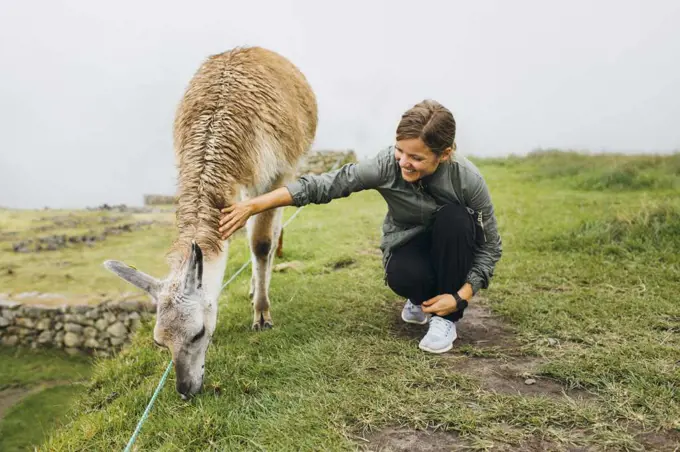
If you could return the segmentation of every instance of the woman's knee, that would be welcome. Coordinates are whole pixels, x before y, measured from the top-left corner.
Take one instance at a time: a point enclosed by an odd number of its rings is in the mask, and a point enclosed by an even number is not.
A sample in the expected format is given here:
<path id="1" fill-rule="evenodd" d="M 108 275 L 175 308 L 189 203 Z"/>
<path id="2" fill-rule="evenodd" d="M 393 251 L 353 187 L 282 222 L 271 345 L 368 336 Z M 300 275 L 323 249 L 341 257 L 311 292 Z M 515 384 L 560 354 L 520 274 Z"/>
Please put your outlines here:
<path id="1" fill-rule="evenodd" d="M 402 296 L 410 297 L 413 291 L 420 292 L 422 288 L 431 285 L 433 277 L 431 269 L 421 263 L 411 262 L 404 260 L 397 260 L 391 259 L 386 269 L 387 285 L 396 293 Z"/>

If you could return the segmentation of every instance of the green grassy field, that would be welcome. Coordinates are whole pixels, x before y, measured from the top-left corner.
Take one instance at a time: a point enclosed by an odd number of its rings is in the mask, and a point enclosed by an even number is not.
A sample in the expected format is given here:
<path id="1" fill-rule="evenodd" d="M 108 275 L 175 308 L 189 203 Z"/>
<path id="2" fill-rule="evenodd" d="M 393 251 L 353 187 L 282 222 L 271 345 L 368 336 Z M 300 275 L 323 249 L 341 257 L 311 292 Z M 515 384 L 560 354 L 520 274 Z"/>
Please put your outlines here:
<path id="1" fill-rule="evenodd" d="M 247 271 L 223 293 L 217 330 L 206 361 L 206 391 L 189 402 L 180 401 L 171 375 L 137 441 L 140 450 L 435 450 L 427 447 L 467 447 L 476 450 L 672 450 L 680 446 L 680 304 L 676 301 L 680 288 L 680 157 L 585 156 L 545 151 L 529 157 L 478 161 L 493 196 L 505 249 L 490 288 L 475 299 L 459 328 L 459 340 L 452 351 L 440 357 L 423 353 L 416 347 L 425 327 L 404 326 L 398 315 L 403 302 L 384 285 L 377 246 L 385 204 L 377 193 L 365 192 L 326 205 L 307 207 L 285 232 L 284 261 L 302 261 L 302 268 L 274 274 L 271 288 L 275 329 L 261 333 L 251 332 Z M 170 357 L 152 344 L 151 325 L 145 325 L 128 351 L 95 366 L 92 378 L 69 422 L 43 443 L 43 450 L 121 450 L 131 435 Z M 64 270 L 45 272 L 45 286 L 52 292 L 131 291 L 99 267 L 104 258 L 120 258 L 155 276 L 164 275 L 164 252 L 172 233 L 168 226 L 119 236 L 77 254 L 57 257 L 72 262 L 79 287 L 62 282 Z M 227 278 L 248 256 L 241 236 L 232 242 Z M 15 261 L 18 268 L 32 269 L 31 263 Z"/>

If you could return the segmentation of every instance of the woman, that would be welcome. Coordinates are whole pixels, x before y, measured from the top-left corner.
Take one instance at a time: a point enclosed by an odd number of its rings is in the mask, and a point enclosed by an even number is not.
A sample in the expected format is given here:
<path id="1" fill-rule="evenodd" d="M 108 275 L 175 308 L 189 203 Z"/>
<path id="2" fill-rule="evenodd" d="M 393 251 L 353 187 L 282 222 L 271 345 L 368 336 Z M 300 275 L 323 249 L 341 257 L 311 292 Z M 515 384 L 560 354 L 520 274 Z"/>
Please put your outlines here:
<path id="1" fill-rule="evenodd" d="M 404 113 L 396 131 L 396 143 L 369 160 L 348 164 L 337 170 L 315 176 L 304 176 L 289 185 L 224 209 L 219 229 L 224 240 L 243 226 L 249 217 L 272 208 L 292 205 L 321 204 L 366 189 L 376 189 L 387 201 L 388 211 L 384 220 L 381 245 L 386 282 L 393 291 L 407 300 L 400 316 L 406 322 L 420 324 L 429 323 L 428 331 L 419 344 L 420 349 L 434 353 L 448 352 L 457 336 L 455 323 L 461 319 L 471 297 L 481 289 L 487 287 L 502 251 L 493 207 L 485 181 L 476 167 L 464 157 L 455 155 L 455 121 L 450 111 L 435 101 L 425 100 Z"/>

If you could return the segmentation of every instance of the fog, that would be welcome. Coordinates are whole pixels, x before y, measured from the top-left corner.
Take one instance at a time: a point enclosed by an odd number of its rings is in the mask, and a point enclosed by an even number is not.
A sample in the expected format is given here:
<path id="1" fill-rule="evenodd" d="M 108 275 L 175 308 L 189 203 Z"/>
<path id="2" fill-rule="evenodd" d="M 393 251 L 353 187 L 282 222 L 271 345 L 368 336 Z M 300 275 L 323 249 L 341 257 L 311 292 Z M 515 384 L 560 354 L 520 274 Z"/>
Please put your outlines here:
<path id="1" fill-rule="evenodd" d="M 172 123 L 175 109 L 191 76 L 206 57 L 240 45 L 260 45 L 279 52 L 293 61 L 307 76 L 317 95 L 320 119 L 315 149 L 352 148 L 362 159 L 391 144 L 400 113 L 424 98 L 434 98 L 452 110 L 458 125 L 457 142 L 459 151 L 470 156 L 500 156 L 551 147 L 602 152 L 671 152 L 680 148 L 680 16 L 679 1 L 512 1 L 464 1 L 220 2 L 119 1 L 106 3 L 82 1 L 2 2 L 0 12 L 0 206 L 25 208 L 94 206 L 102 203 L 140 205 L 144 193 L 173 193 L 176 184 L 172 144 Z"/>

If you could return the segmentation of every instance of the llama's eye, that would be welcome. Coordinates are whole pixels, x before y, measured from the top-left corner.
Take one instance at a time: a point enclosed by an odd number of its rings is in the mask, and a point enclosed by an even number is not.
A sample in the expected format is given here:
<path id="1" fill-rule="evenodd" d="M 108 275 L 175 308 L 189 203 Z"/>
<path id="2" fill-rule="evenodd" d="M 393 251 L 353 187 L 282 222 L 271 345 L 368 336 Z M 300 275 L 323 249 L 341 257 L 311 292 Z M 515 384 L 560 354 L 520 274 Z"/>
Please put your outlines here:
<path id="1" fill-rule="evenodd" d="M 205 326 L 203 326 L 203 327 L 199 333 L 192 338 L 191 342 L 194 343 L 202 338 L 205 334 Z"/>

